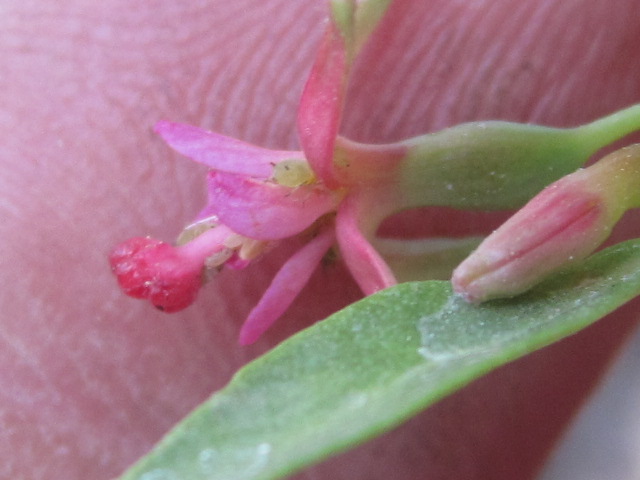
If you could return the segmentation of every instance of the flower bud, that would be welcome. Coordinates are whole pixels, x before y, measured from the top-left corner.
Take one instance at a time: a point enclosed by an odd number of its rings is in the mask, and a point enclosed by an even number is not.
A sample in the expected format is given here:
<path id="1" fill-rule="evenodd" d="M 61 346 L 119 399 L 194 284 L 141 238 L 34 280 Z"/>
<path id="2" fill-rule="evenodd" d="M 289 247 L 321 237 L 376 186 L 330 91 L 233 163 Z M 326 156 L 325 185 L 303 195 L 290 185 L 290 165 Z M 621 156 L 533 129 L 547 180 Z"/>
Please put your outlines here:
<path id="1" fill-rule="evenodd" d="M 510 297 L 526 291 L 551 273 L 570 263 L 584 258 L 594 251 L 609 235 L 612 228 L 627 209 L 638 205 L 640 186 L 640 145 L 635 145 L 610 154 L 592 166 L 575 172 L 559 180 L 546 188 L 492 234 L 454 271 L 452 279 L 453 289 L 468 301 L 476 303 L 495 298 Z"/>

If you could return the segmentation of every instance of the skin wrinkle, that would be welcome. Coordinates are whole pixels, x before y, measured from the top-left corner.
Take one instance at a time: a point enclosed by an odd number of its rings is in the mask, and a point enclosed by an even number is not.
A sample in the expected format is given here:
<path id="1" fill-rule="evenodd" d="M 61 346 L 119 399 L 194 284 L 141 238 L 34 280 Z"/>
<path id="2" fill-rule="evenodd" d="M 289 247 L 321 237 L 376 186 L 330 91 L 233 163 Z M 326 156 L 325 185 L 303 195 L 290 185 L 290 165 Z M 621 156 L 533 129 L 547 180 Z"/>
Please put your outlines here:
<path id="1" fill-rule="evenodd" d="M 274 11 L 302 12 L 309 0 L 225 1 L 215 0 L 184 3 L 128 2 L 124 0 L 44 2 L 8 0 L 0 17 L 0 47 L 4 53 L 0 68 L 0 128 L 3 134 L 3 171 L 11 171 L 11 181 L 4 181 L 0 195 L 23 213 L 0 221 L 4 287 L 0 296 L 1 322 L 23 341 L 44 377 L 64 395 L 65 404 L 49 403 L 46 410 L 35 412 L 26 404 L 1 403 L 0 456 L 3 478 L 108 480 L 157 440 L 164 430 L 211 391 L 222 386 L 239 366 L 295 331 L 359 296 L 340 263 L 321 268 L 278 328 L 252 349 L 236 348 L 237 327 L 286 254 L 288 245 L 245 272 L 225 272 L 203 291 L 197 305 L 176 316 L 165 316 L 120 295 L 104 260 L 110 247 L 127 236 L 149 233 L 170 241 L 189 213 L 199 210 L 200 195 L 187 196 L 204 184 L 198 168 L 172 154 L 149 130 L 158 119 L 186 120 L 271 147 L 292 147 L 296 97 L 294 83 L 301 86 L 311 62 L 321 12 L 302 14 L 299 23 Z M 390 17 L 393 23 L 406 22 L 412 29 L 387 28 L 391 35 L 369 50 L 367 63 L 376 64 L 375 52 L 396 70 L 361 71 L 354 83 L 372 94 L 354 97 L 346 128 L 360 139 L 393 139 L 458 121 L 470 114 L 532 118 L 556 124 L 589 119 L 638 100 L 637 28 L 631 28 L 635 3 L 625 0 L 612 9 L 606 0 L 590 2 L 594 9 L 579 8 L 586 1 L 568 3 L 562 16 L 534 13 L 526 22 L 544 26 L 530 48 L 499 35 L 501 24 L 483 25 L 482 15 L 466 11 L 477 4 L 395 0 Z M 544 454 L 631 325 L 635 304 L 584 333 L 492 374 L 387 435 L 295 478 L 414 480 L 416 471 L 431 479 L 507 480 L 532 477 Z M 473 88 L 478 61 L 464 54 L 473 42 L 481 53 L 484 42 L 509 42 L 514 48 L 499 71 L 510 72 L 519 50 L 535 56 L 538 66 L 555 65 L 554 75 L 540 70 L 503 87 L 522 103 L 504 106 L 486 100 L 480 112 L 460 103 L 460 92 L 453 89 L 456 73 L 466 72 L 460 88 Z M 572 10 L 577 32 L 606 32 L 607 42 L 595 44 L 585 63 L 564 65 L 559 57 L 544 52 L 557 46 L 546 40 L 563 31 Z M 17 374 L 19 363 L 0 362 L 0 387 L 45 392 L 34 376 Z M 248 52 L 262 42 L 272 44 L 276 34 L 280 46 L 263 47 L 275 55 L 261 72 L 233 51 Z M 443 46 L 428 62 L 412 49 L 428 44 Z M 453 32 L 466 27 L 451 44 L 438 38 L 446 20 Z M 570 83 L 569 70 L 576 68 L 574 89 L 559 97 L 555 89 Z M 555 3 L 523 0 L 532 10 Z M 246 35 L 240 26 L 253 27 L 259 36 Z M 519 421 L 500 422 L 506 410 Z M 280 68 L 293 83 L 275 77 Z M 549 102 L 546 109 L 534 110 L 540 100 Z M 292 45 L 302 46 L 291 59 Z M 627 235 L 633 232 L 633 221 L 627 223 Z M 578 35 L 573 52 L 580 52 Z"/>
<path id="2" fill-rule="evenodd" d="M 271 121 L 262 123 L 251 122 L 250 127 L 256 130 L 255 138 L 273 138 L 275 132 L 273 128 L 277 125 L 289 125 L 286 148 L 299 148 L 299 143 L 295 126 L 295 114 L 305 80 L 304 76 L 298 77 L 293 73 L 291 66 L 303 64 L 305 58 L 313 58 L 320 36 L 324 9 L 310 9 L 302 4 L 298 10 L 286 9 L 288 18 L 287 23 L 283 25 L 281 36 L 285 37 L 288 31 L 294 29 L 301 18 L 308 18 L 305 23 L 318 26 L 306 34 L 299 44 L 284 45 L 281 43 L 263 42 L 267 45 L 272 45 L 271 49 L 264 57 L 266 62 L 263 68 L 264 73 L 255 87 L 254 99 L 262 99 L 270 95 L 270 89 L 277 93 L 277 98 L 286 98 L 286 102 L 278 108 L 274 108 L 275 114 Z M 272 62 L 274 56 L 285 60 L 281 62 Z M 246 115 L 251 116 L 250 109 Z M 245 102 L 248 108 L 250 103 Z M 253 108 L 257 107 L 252 103 Z"/>
<path id="3" fill-rule="evenodd" d="M 39 396 L 34 399 L 39 400 L 30 409 L 30 413 L 28 418 L 23 418 L 19 425 L 35 425 L 42 426 L 46 425 L 46 419 L 60 415 L 60 406 L 64 409 L 62 400 L 66 395 L 53 385 L 46 378 L 40 380 L 42 385 L 27 384 L 32 392 L 28 401 L 33 403 L 33 391 Z M 49 442 L 53 445 L 57 445 L 56 452 L 62 447 L 56 434 L 53 438 L 51 430 L 47 431 L 42 427 L 38 427 L 39 433 L 44 441 Z M 14 397 L 13 402 L 17 405 L 25 405 L 26 398 Z M 24 378 L 30 378 L 29 373 L 24 373 Z M 29 388 L 25 388 L 24 394 L 28 395 Z M 7 403 L 6 400 L 2 402 L 6 407 Z M 67 431 L 67 435 L 73 432 Z M 77 431 L 72 433 L 78 434 Z M 69 417 L 68 413 L 65 417 Z"/>
<path id="4" fill-rule="evenodd" d="M 147 425 L 141 424 L 138 422 L 129 422 L 129 428 L 130 428 L 144 432 L 147 432 L 147 435 L 151 433 L 156 438 L 162 431 L 180 415 L 176 415 L 175 411 L 172 407 L 171 412 L 168 411 L 161 415 L 156 415 L 156 418 L 165 418 L 165 421 L 162 423 L 155 422 L 156 426 L 152 428 L 152 422 L 148 422 Z M 189 388 L 184 386 L 180 386 L 172 385 L 172 392 L 175 387 L 175 392 L 165 397 L 164 402 L 161 394 L 159 399 L 157 394 L 150 395 L 149 398 L 153 398 L 153 402 L 144 402 L 147 403 L 152 403 L 156 406 L 151 408 L 151 413 L 155 411 L 159 413 L 159 412 L 163 410 L 162 405 L 164 403 L 168 405 L 175 403 L 175 399 L 176 395 L 182 396 L 182 392 L 189 390 Z M 132 458 L 133 457 L 140 453 L 140 445 L 148 445 L 148 441 L 144 442 L 138 442 L 138 444 L 135 448 L 128 450 L 118 449 L 116 455 L 115 453 L 114 458 L 119 459 L 127 457 L 133 454 Z M 88 426 L 77 431 L 82 432 L 82 431 L 86 432 L 84 436 L 90 435 L 90 431 L 104 431 L 104 428 L 97 425 L 96 426 L 95 421 L 84 422 L 84 420 L 81 424 L 87 423 Z M 104 264 L 101 260 L 98 265 L 94 270 L 98 279 L 99 278 L 101 272 L 107 273 Z M 114 109 L 121 108 L 127 110 L 127 105 L 126 107 L 127 100 L 118 104 L 114 102 L 106 109 L 108 110 L 109 108 Z M 111 434 L 107 435 L 108 437 L 113 438 L 117 438 L 117 431 L 124 429 L 125 424 L 122 424 L 122 428 L 118 429 L 114 429 Z M 204 392 L 209 392 L 212 388 L 209 382 L 204 382 L 202 390 Z M 146 192 L 139 192 L 141 196 L 145 198 L 152 199 L 154 195 L 150 191 L 148 195 Z M 86 450 L 92 450 L 88 446 L 85 451 L 86 454 L 82 457 L 91 458 L 91 452 Z M 114 133 L 106 133 L 112 138 L 117 138 L 117 129 L 114 129 Z M 73 243 L 80 245 L 86 242 L 86 239 L 78 239 Z M 113 414 L 106 412 L 104 413 L 104 417 L 108 422 L 108 419 L 113 417 Z M 234 345 L 236 343 L 229 338 L 228 337 L 226 344 L 230 345 Z M 158 219 L 164 222 L 169 223 L 171 219 L 166 217 Z M 104 151 L 113 151 L 113 147 L 105 145 Z M 62 210 L 68 212 L 75 210 L 73 208 L 63 207 Z M 51 378 L 60 377 L 55 372 L 50 372 Z M 175 349 L 176 343 L 176 338 L 174 337 L 171 342 Z M 148 340 L 140 338 L 139 343 L 143 344 Z M 194 342 L 185 341 L 185 345 L 190 345 Z M 106 393 L 105 398 L 113 398 L 111 395 L 107 394 Z M 193 400 L 189 400 L 188 402 L 189 408 L 192 404 Z M 148 391 L 148 395 L 153 393 L 154 388 Z M 183 406 L 181 414 L 187 411 Z M 127 175 L 130 181 L 131 180 L 129 172 L 127 170 Z M 117 219 L 119 215 L 115 214 L 112 218 Z M 206 362 L 202 365 L 206 364 L 211 365 L 210 361 L 204 361 Z M 225 363 L 229 361 L 228 356 L 224 360 Z M 173 176 L 170 171 L 168 177 L 172 178 Z M 119 128 L 121 125 L 119 120 L 117 123 Z M 148 316 L 148 312 L 144 312 L 144 316 Z M 150 211 L 156 210 L 158 206 L 155 205 L 155 208 Z M 236 361 L 235 363 L 236 367 L 240 363 Z M 213 311 L 213 308 L 209 308 L 209 312 Z M 174 319 L 171 319 L 171 323 L 174 324 Z M 149 124 L 151 122 L 147 121 L 143 123 Z M 108 164 L 109 162 L 105 160 L 104 164 Z M 126 362 L 125 365 L 132 363 L 133 362 Z M 44 56 L 39 58 L 47 58 L 45 54 Z M 155 174 L 160 173 L 156 169 Z M 142 207 L 149 211 L 151 210 L 148 208 Z M 97 256 L 101 256 L 99 252 L 97 252 Z M 62 475 L 60 476 L 68 478 L 66 475 Z M 60 76 L 64 79 L 64 74 Z M 226 378 L 229 376 L 227 371 Z M 134 424 L 138 427 L 133 428 Z M 193 361 L 193 358 L 190 358 L 190 361 Z M 231 368 L 227 368 L 223 370 L 228 370 Z M 141 123 L 139 119 L 137 123 Z M 162 171 L 162 167 L 160 167 L 160 171 Z M 84 382 L 80 379 L 80 383 Z M 87 403 L 87 405 L 91 405 L 91 403 Z M 46 422 L 38 422 L 42 423 L 46 424 Z M 114 240 L 109 240 L 110 243 Z M 85 375 L 81 375 L 80 378 L 81 378 Z M 61 128 L 64 130 L 65 126 Z M 105 251 L 101 249 L 102 253 Z M 246 352 L 244 356 L 246 359 Z M 210 345 L 206 348 L 209 349 Z M 73 171 L 69 171 L 70 174 Z M 147 201 L 143 199 L 143 202 Z M 169 418 L 174 420 L 168 420 Z M 103 425 L 101 422 L 99 425 Z M 106 464 L 105 467 L 109 467 Z M 90 477 L 94 477 L 91 474 Z M 81 476 L 76 478 L 82 478 Z M 208 357 L 211 358 L 210 354 Z M 166 205 L 169 207 L 171 205 Z M 166 212 L 167 210 L 163 208 Z M 204 318 L 204 315 L 201 316 Z M 209 386 L 206 384 L 209 383 Z M 103 121 L 105 120 L 103 117 Z M 164 167 L 165 169 L 168 167 Z M 123 184 L 126 182 L 122 182 Z M 78 398 L 76 402 L 79 400 Z M 93 427 L 91 426 L 93 423 Z M 170 351 L 171 349 L 167 350 Z M 104 374 L 103 379 L 104 381 Z"/>
<path id="5" fill-rule="evenodd" d="M 479 22 L 490 24 L 490 9 L 485 16 L 481 10 L 474 10 L 472 14 L 463 16 L 464 22 L 456 26 L 461 36 L 457 45 L 459 49 L 445 50 L 444 54 L 453 51 L 457 52 L 456 56 L 460 56 L 453 65 L 453 69 L 457 69 L 457 74 L 453 76 L 452 92 L 459 92 L 455 99 L 441 103 L 440 111 L 443 119 L 447 117 L 462 118 L 466 119 L 472 118 L 480 112 L 478 104 L 486 95 L 486 90 L 481 96 L 475 93 L 486 88 L 482 73 L 486 71 L 489 60 L 487 58 L 488 51 L 481 46 L 486 34 L 484 29 L 477 33 L 474 26 Z M 481 59 L 477 63 L 464 61 L 464 56 Z M 471 109 L 471 113 L 467 113 L 467 109 Z M 474 37 L 479 34 L 479 38 Z"/>
<path id="6" fill-rule="evenodd" d="M 6 406 L 26 405 L 35 410 L 49 407 L 60 403 L 63 396 L 59 390 L 39 371 L 39 365 L 27 346 L 16 336 L 10 334 L 4 329 L 0 336 L 3 347 L 1 356 L 3 364 L 10 364 L 15 367 L 11 373 L 12 377 L 18 373 L 31 381 L 23 385 L 11 385 L 12 388 L 3 389 L 0 395 L 1 400 L 0 415 L 11 410 Z"/>
<path id="7" fill-rule="evenodd" d="M 291 21 L 297 11 L 304 7 L 301 3 L 298 8 L 292 7 L 280 8 L 275 4 L 272 11 L 281 12 L 277 16 L 283 24 L 282 28 L 277 28 L 273 25 L 266 25 L 262 30 L 246 27 L 239 31 L 239 35 L 249 35 L 253 41 L 247 44 L 246 52 L 238 52 L 234 50 L 233 55 L 237 64 L 238 72 L 229 76 L 235 82 L 241 79 L 240 88 L 234 88 L 230 94 L 225 95 L 224 101 L 226 106 L 234 110 L 234 115 L 226 115 L 227 119 L 239 115 L 243 118 L 250 118 L 256 109 L 256 102 L 260 102 L 263 109 L 263 103 L 275 100 L 271 79 L 289 62 L 289 58 L 285 56 L 281 45 L 276 42 L 262 41 L 271 38 L 285 37 L 292 26 Z M 253 135 L 247 130 L 242 132 L 223 132 L 238 136 L 247 141 L 270 147 L 269 138 L 261 138 Z M 284 124 L 276 117 L 263 122 L 257 120 L 246 124 L 247 128 L 253 131 L 256 125 L 271 124 Z M 288 112 L 273 102 L 272 107 L 273 112 L 286 113 L 292 125 L 295 114 L 295 108 Z M 248 68 L 259 73 L 256 77 L 248 78 L 239 72 Z M 294 78 L 299 84 L 299 92 L 301 90 L 304 77 Z M 262 15 L 267 15 L 270 9 L 267 3 L 266 10 Z M 280 148 L 287 148 L 292 146 L 280 146 Z M 247 21 L 252 22 L 250 16 Z M 254 21 L 259 25 L 263 23 Z"/>
<path id="8" fill-rule="evenodd" d="M 403 96 L 402 110 L 409 104 L 424 106 L 430 104 L 419 97 L 435 97 L 434 104 L 445 106 L 444 114 L 421 111 L 413 107 L 414 118 L 442 119 L 436 121 L 435 125 L 424 125 L 424 121 L 418 121 L 416 129 L 422 132 L 464 121 L 488 117 L 509 118 L 528 121 L 532 120 L 544 122 L 545 118 L 538 115 L 534 118 L 521 114 L 538 102 L 550 98 L 557 116 L 565 117 L 564 123 L 583 121 L 589 118 L 569 118 L 580 108 L 567 109 L 562 107 L 562 98 L 598 98 L 594 91 L 611 91 L 612 77 L 597 76 L 601 82 L 584 82 L 583 70 L 591 67 L 595 61 L 604 56 L 615 57 L 614 42 L 610 41 L 604 54 L 600 52 L 600 57 L 585 57 L 580 41 L 584 34 L 582 18 L 593 28 L 590 32 L 590 38 L 607 28 L 597 21 L 604 15 L 600 10 L 607 7 L 599 5 L 592 9 L 581 8 L 581 2 L 562 2 L 562 7 L 556 2 L 538 2 L 535 6 L 530 3 L 522 4 L 522 16 L 529 12 L 528 26 L 520 33 L 514 27 L 514 34 L 518 34 L 517 41 L 503 42 L 510 49 L 507 58 L 535 58 L 541 55 L 534 53 L 553 48 L 561 53 L 534 63 L 552 67 L 543 78 L 548 79 L 538 88 L 529 89 L 514 106 L 503 100 L 504 92 L 491 101 L 491 96 L 499 92 L 525 90 L 509 85 L 499 89 L 491 86 L 501 82 L 485 81 L 472 66 L 474 62 L 461 60 L 466 57 L 473 58 L 480 53 L 482 71 L 499 72 L 500 78 L 505 77 L 504 69 L 493 66 L 485 51 L 479 46 L 488 43 L 486 39 L 478 38 L 478 34 L 495 31 L 495 28 L 486 28 L 486 20 L 501 29 L 507 15 L 511 23 L 511 12 L 498 7 L 478 24 L 487 29 L 476 33 L 476 29 L 462 24 L 456 26 L 456 31 L 464 32 L 464 42 L 450 43 L 448 52 L 440 55 L 459 59 L 450 75 L 454 80 L 453 84 L 440 82 L 432 87 L 427 85 L 417 88 L 416 84 L 422 78 L 433 79 L 433 76 L 422 77 L 418 75 L 411 76 L 405 71 L 388 68 L 385 75 L 370 76 L 362 88 L 360 84 L 354 90 L 361 88 L 384 96 L 388 87 L 404 80 L 405 86 L 403 93 L 410 91 L 411 95 Z M 398 132 L 403 124 L 391 113 L 389 123 L 377 127 L 370 135 L 375 135 L 382 131 L 386 139 L 396 139 L 401 136 Z M 437 60 L 427 57 L 411 67 L 415 72 L 438 71 Z M 362 112 L 366 111 L 354 102 L 347 109 L 346 130 L 363 120 L 352 121 L 350 111 Z M 567 37 L 564 28 L 552 27 L 566 23 L 576 24 L 574 37 Z M 450 99 L 436 91 L 446 85 L 448 91 L 460 93 Z M 474 95 L 487 107 L 469 110 L 469 106 L 474 104 Z M 533 73 L 519 80 L 523 86 L 531 83 Z M 433 14 L 427 17 L 429 23 L 442 15 Z M 489 113 L 497 108 L 505 112 L 498 115 Z M 505 62 L 505 56 L 496 56 L 494 60 Z M 430 31 L 430 24 L 422 26 L 423 31 Z M 455 109 L 445 107 L 452 103 L 459 106 Z M 391 136 L 388 132 L 390 127 L 397 132 Z M 528 48 L 533 50 L 531 54 L 523 54 Z M 624 12 L 614 14 L 622 18 Z M 633 75 L 619 75 L 625 79 Z M 603 112 L 593 111 L 594 116 Z M 394 41 L 385 37 L 385 42 Z"/>
<path id="9" fill-rule="evenodd" d="M 406 121 L 406 112 L 410 111 L 409 104 L 418 96 L 422 95 L 422 86 L 417 82 L 407 82 L 406 79 L 411 77 L 413 65 L 422 63 L 433 68 L 435 74 L 439 67 L 438 54 L 441 48 L 447 48 L 448 43 L 456 40 L 456 35 L 452 31 L 450 21 L 454 13 L 450 13 L 445 18 L 437 17 L 442 30 L 434 26 L 433 30 L 436 41 L 434 45 L 432 41 L 416 42 L 420 47 L 415 53 L 409 52 L 403 54 L 407 60 L 401 63 L 401 67 L 396 67 L 397 59 L 392 55 L 386 55 L 382 51 L 382 59 L 379 63 L 381 72 L 395 72 L 388 80 L 389 89 L 396 91 L 402 91 L 404 94 L 392 100 L 386 109 L 390 110 L 388 125 L 398 125 Z M 409 42 L 408 37 L 412 31 L 420 31 L 421 16 L 417 15 L 405 19 L 410 23 L 406 29 L 399 32 L 399 43 Z M 376 135 L 376 130 L 384 128 L 383 125 L 372 125 L 366 133 L 370 135 Z M 375 95 L 375 90 L 368 89 L 368 95 Z M 366 118 L 362 118 L 361 122 L 366 124 Z M 360 100 L 354 96 L 354 102 Z M 347 112 L 354 111 L 347 108 Z"/>
<path id="10" fill-rule="evenodd" d="M 517 80 L 502 66 L 502 62 L 519 66 L 523 61 L 519 55 L 515 56 L 514 61 L 504 60 L 514 55 L 514 50 L 510 43 L 505 42 L 496 44 L 482 52 L 484 59 L 481 73 L 476 75 L 480 80 L 473 89 L 469 89 L 469 103 L 476 102 L 478 111 L 497 110 L 515 110 L 513 104 L 514 100 L 508 97 L 509 88 L 504 86 L 505 80 L 512 82 Z M 504 35 L 509 38 L 527 38 L 527 32 L 519 26 L 531 15 L 527 4 L 518 3 L 509 10 L 510 22 L 503 22 Z M 501 23 L 503 12 L 497 9 L 490 10 L 483 20 L 495 24 Z M 477 117 L 472 111 L 471 118 Z M 491 17 L 489 21 L 486 16 Z"/>
<path id="11" fill-rule="evenodd" d="M 289 88 L 292 80 L 300 85 L 294 90 L 301 91 L 304 77 L 279 72 L 288 71 L 291 57 L 281 44 L 262 40 L 287 35 L 295 26 L 296 14 L 301 11 L 314 11 L 301 4 L 298 8 L 282 9 L 280 16 L 285 23 L 278 31 L 274 31 L 274 24 L 260 31 L 250 27 L 252 20 L 240 14 L 243 23 L 236 26 L 233 34 L 228 37 L 227 42 L 231 42 L 233 38 L 250 32 L 253 41 L 244 47 L 234 45 L 234 49 L 225 57 L 224 52 L 216 56 L 216 64 L 206 63 L 201 67 L 211 77 L 209 90 L 204 90 L 208 81 L 202 80 L 203 90 L 190 95 L 196 114 L 190 117 L 192 122 L 207 127 L 211 123 L 206 112 L 219 111 L 221 117 L 231 119 L 240 114 L 247 117 L 251 116 L 256 109 L 256 103 L 248 100 L 259 98 L 261 105 L 273 101 L 271 109 L 275 116 L 264 122 L 256 121 L 246 125 L 249 130 L 238 131 L 235 121 L 216 129 L 222 133 L 235 136 L 268 147 L 274 146 L 285 147 L 269 141 L 270 138 L 280 138 L 285 130 L 288 135 L 291 129 L 283 127 L 294 122 L 297 97 L 291 104 L 291 109 L 281 108 L 281 104 L 275 102 L 282 94 L 273 95 L 273 78 L 285 78 L 282 92 Z M 312 54 L 316 43 L 305 38 L 301 43 L 309 58 Z M 254 70 L 263 73 L 249 79 L 241 73 L 248 65 Z M 219 88 L 213 82 L 216 77 L 220 80 L 228 77 L 227 82 L 218 81 Z M 216 48 L 222 50 L 226 45 L 217 43 Z M 289 140 L 286 145 L 292 148 L 296 144 Z M 236 88 L 239 78 L 241 82 L 241 88 Z M 319 12 L 315 12 L 315 17 L 320 18 Z M 273 128 L 280 125 L 280 131 Z M 299 44 L 291 47 L 301 48 Z M 280 119 L 286 117 L 287 123 Z M 225 109 L 233 109 L 232 113 Z"/>

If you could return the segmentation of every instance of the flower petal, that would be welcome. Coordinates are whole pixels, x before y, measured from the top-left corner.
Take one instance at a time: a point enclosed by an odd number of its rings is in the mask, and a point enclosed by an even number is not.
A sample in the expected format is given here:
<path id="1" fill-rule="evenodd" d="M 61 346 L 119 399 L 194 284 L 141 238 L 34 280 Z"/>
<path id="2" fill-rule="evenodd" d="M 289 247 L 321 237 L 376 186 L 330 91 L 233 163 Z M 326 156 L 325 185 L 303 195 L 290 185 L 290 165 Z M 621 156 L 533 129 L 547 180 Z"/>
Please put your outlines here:
<path id="1" fill-rule="evenodd" d="M 306 157 L 311 166 L 320 179 L 329 187 L 335 187 L 337 183 L 334 177 L 332 160 L 334 143 L 338 130 L 343 107 L 349 69 L 346 41 L 333 19 L 326 31 L 302 95 L 299 107 L 297 122 L 300 141 Z"/>
<path id="2" fill-rule="evenodd" d="M 334 209 L 341 195 L 316 184 L 304 185 L 293 188 L 266 181 L 260 181 L 243 176 L 211 171 L 208 176 L 209 188 L 209 206 L 207 210 L 218 217 L 221 222 L 237 233 L 258 240 L 272 240 L 285 238 L 296 234 L 308 227 L 320 216 Z"/>
<path id="3" fill-rule="evenodd" d="M 306 284 L 318 264 L 335 240 L 335 236 L 333 230 L 327 229 L 294 254 L 277 273 L 267 290 L 259 302 L 250 313 L 241 330 L 239 342 L 243 345 L 253 344 L 288 308 Z"/>
<path id="4" fill-rule="evenodd" d="M 316 174 L 328 187 L 334 188 L 339 184 L 334 175 L 333 156 L 334 142 L 339 129 L 352 63 L 360 50 L 380 21 L 391 0 L 332 0 L 330 20 L 322 40 L 300 101 L 297 121 L 299 138 L 305 155 Z"/>
<path id="5" fill-rule="evenodd" d="M 396 280 L 388 265 L 365 237 L 359 223 L 359 212 L 360 206 L 357 195 L 349 195 L 342 203 L 338 211 L 336 219 L 336 230 L 338 242 L 342 256 L 351 273 L 365 295 L 370 295 L 378 291 L 396 284 Z"/>
<path id="6" fill-rule="evenodd" d="M 155 126 L 155 130 L 173 149 L 186 156 L 215 170 L 252 176 L 259 178 L 267 178 L 271 176 L 274 164 L 287 159 L 302 159 L 302 153 L 298 151 L 285 151 L 271 150 L 259 147 L 190 125 L 162 121 Z"/>

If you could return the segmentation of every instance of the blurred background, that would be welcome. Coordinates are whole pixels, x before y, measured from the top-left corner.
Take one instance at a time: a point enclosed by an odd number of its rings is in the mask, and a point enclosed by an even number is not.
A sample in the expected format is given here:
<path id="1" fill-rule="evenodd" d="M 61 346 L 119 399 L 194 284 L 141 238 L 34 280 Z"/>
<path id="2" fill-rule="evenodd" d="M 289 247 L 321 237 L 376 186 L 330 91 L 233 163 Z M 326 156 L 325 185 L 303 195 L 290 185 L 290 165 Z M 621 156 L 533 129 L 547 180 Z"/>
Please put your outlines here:
<path id="1" fill-rule="evenodd" d="M 572 427 L 567 432 L 538 480 L 640 480 L 640 328 L 631 339 L 594 395 L 577 416 Z"/>

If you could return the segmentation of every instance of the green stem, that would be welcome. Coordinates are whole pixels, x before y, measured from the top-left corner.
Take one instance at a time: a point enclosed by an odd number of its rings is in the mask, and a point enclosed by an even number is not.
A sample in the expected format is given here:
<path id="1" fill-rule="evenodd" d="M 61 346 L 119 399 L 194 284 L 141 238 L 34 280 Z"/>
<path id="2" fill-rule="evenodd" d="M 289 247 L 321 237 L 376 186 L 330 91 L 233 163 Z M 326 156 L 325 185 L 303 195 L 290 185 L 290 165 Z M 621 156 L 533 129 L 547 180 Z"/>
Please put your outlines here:
<path id="1" fill-rule="evenodd" d="M 596 151 L 635 130 L 640 130 L 640 105 L 636 105 L 581 127 L 563 129 L 496 121 L 478 122 L 459 125 L 442 131 L 401 142 L 407 152 L 399 166 L 398 189 L 404 194 L 399 209 L 436 205 L 467 209 L 511 209 L 520 207 L 547 185 L 582 166 Z"/>
<path id="2" fill-rule="evenodd" d="M 624 137 L 632 132 L 640 130 L 640 103 L 632 106 L 602 118 L 583 126 L 575 128 L 575 129 L 583 140 L 592 142 L 593 148 L 597 149 L 602 147 Z"/>

